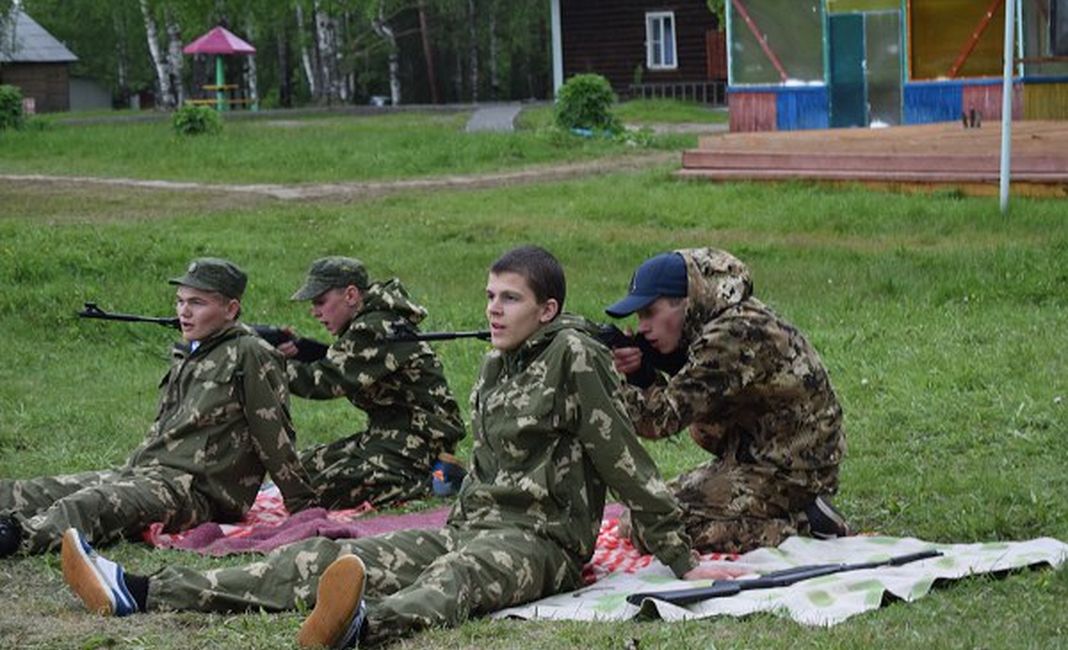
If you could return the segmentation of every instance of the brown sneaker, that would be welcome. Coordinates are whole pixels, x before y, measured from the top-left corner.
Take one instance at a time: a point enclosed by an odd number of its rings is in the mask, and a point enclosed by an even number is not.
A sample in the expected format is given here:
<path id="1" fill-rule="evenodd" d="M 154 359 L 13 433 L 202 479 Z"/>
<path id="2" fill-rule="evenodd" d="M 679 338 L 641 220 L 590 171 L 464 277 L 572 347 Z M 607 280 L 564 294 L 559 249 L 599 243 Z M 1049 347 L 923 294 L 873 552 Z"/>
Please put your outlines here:
<path id="1" fill-rule="evenodd" d="M 361 558 L 351 554 L 344 554 L 330 564 L 320 577 L 315 606 L 299 630 L 297 641 L 300 647 L 352 648 L 357 646 L 366 618 L 366 609 L 363 598 L 366 570 Z"/>

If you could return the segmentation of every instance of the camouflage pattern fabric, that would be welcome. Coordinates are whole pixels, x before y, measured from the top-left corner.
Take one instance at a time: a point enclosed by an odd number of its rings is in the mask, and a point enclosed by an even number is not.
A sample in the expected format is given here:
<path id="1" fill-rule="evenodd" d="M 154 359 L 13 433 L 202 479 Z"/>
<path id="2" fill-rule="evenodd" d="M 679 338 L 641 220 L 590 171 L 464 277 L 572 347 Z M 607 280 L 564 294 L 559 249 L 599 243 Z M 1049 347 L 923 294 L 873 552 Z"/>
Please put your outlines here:
<path id="1" fill-rule="evenodd" d="M 563 315 L 534 334 L 517 349 L 506 354 L 495 351 L 488 354 L 472 394 L 471 417 L 474 440 L 471 469 L 448 521 L 471 529 L 512 527 L 527 530 L 552 540 L 570 553 L 579 568 L 592 556 L 602 517 L 607 488 L 634 512 L 635 532 L 663 563 L 680 576 L 696 565 L 689 549 L 690 540 L 681 530 L 678 506 L 634 432 L 620 398 L 622 379 L 614 371 L 607 348 L 593 339 L 583 320 Z"/>
<path id="2" fill-rule="evenodd" d="M 27 534 L 23 546 L 29 553 L 56 549 L 66 527 L 79 527 L 94 544 L 103 544 L 139 531 L 152 522 L 163 521 L 171 532 L 207 521 L 233 521 L 239 519 L 252 504 L 267 471 L 277 483 L 290 510 L 297 511 L 316 502 L 293 444 L 294 431 L 289 417 L 282 361 L 277 352 L 243 325 L 235 325 L 206 340 L 191 354 L 183 344 L 175 347 L 173 365 L 161 383 L 158 414 L 145 440 L 121 470 L 4 483 L 0 490 L 0 510 L 15 513 Z"/>
<path id="3" fill-rule="evenodd" d="M 685 259 L 690 289 L 681 345 L 687 346 L 688 362 L 673 376 L 662 375 L 646 390 L 628 387 L 624 398 L 639 435 L 651 438 L 668 437 L 688 427 L 695 441 L 718 458 L 683 475 L 672 486 L 686 514 L 688 530 L 700 551 L 744 551 L 764 545 L 774 545 L 791 534 L 808 532 L 803 510 L 818 494 L 833 494 L 837 489 L 839 464 L 845 452 L 842 411 L 820 357 L 803 335 L 753 296 L 749 271 L 737 258 L 716 249 L 678 250 Z"/>
<path id="4" fill-rule="evenodd" d="M 490 352 L 472 395 L 474 444 L 472 465 L 445 527 L 439 531 L 404 531 L 350 541 L 312 539 L 283 548 L 261 562 L 207 572 L 169 567 L 150 578 L 149 607 L 211 611 L 282 610 L 313 604 L 319 575 L 342 552 L 356 553 L 368 567 L 369 643 L 437 625 L 458 625 L 468 618 L 580 586 L 582 565 L 591 558 L 609 487 L 635 514 L 636 527 L 647 546 L 680 576 L 696 565 L 673 498 L 632 430 L 618 395 L 621 379 L 613 371 L 607 349 L 576 328 L 580 321 L 562 315 L 510 353 Z"/>
<path id="5" fill-rule="evenodd" d="M 84 471 L 74 474 L 28 479 L 0 479 L 0 505 L 6 512 L 17 513 L 29 518 L 47 508 L 51 504 L 84 488 L 95 487 L 113 482 L 118 478 L 121 470 Z"/>
<path id="6" fill-rule="evenodd" d="M 301 456 L 325 508 L 354 508 L 366 500 L 379 507 L 395 501 L 428 497 L 431 467 L 440 452 L 452 452 L 465 432 L 459 409 L 446 382 L 440 361 L 426 342 L 389 342 L 386 338 L 415 327 L 426 315 L 425 309 L 411 301 L 401 283 L 396 280 L 373 284 L 364 292 L 364 306 L 329 349 L 325 359 L 312 363 L 288 362 L 289 388 L 294 395 L 312 399 L 347 398 L 354 406 L 368 413 L 368 429 L 342 439 L 304 450 Z"/>

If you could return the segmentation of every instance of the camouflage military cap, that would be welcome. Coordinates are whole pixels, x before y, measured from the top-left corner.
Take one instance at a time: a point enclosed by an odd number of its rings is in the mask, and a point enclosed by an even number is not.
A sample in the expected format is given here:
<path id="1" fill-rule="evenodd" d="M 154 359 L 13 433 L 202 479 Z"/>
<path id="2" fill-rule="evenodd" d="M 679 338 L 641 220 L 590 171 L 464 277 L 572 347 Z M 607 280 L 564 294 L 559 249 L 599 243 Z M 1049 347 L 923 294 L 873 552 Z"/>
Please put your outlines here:
<path id="1" fill-rule="evenodd" d="M 217 258 L 198 258 L 191 261 L 184 276 L 169 280 L 170 284 L 191 287 L 197 289 L 218 292 L 230 298 L 241 299 L 247 284 L 247 275 L 237 266 L 228 260 Z"/>
<path id="2" fill-rule="evenodd" d="M 310 300 L 333 288 L 341 288 L 354 285 L 362 290 L 367 288 L 369 284 L 368 274 L 362 262 L 354 258 L 335 256 L 315 260 L 308 271 L 304 284 L 291 296 L 291 300 Z"/>

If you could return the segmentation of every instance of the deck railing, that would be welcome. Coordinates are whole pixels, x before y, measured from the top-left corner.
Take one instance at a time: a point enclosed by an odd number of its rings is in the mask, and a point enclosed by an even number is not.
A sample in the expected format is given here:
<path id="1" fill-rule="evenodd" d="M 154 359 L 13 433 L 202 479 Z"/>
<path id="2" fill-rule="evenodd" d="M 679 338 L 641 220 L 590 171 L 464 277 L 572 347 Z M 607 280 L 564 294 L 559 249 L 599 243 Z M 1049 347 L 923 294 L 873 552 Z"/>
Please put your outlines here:
<path id="1" fill-rule="evenodd" d="M 632 84 L 627 88 L 630 99 L 649 99 L 662 98 L 696 102 L 713 105 L 721 106 L 726 104 L 726 82 L 719 80 L 678 82 L 665 82 Z"/>

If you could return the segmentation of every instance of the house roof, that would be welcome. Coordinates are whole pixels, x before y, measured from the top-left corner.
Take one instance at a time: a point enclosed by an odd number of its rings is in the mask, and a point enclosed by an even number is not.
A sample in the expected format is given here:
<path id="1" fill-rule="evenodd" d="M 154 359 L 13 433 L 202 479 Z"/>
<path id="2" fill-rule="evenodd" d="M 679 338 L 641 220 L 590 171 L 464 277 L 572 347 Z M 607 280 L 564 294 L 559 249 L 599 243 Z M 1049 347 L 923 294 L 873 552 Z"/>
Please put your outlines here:
<path id="1" fill-rule="evenodd" d="M 13 13 L 14 18 L 0 24 L 5 33 L 5 44 L 0 50 L 0 63 L 65 63 L 77 61 L 78 57 L 24 12 L 20 10 Z"/>

